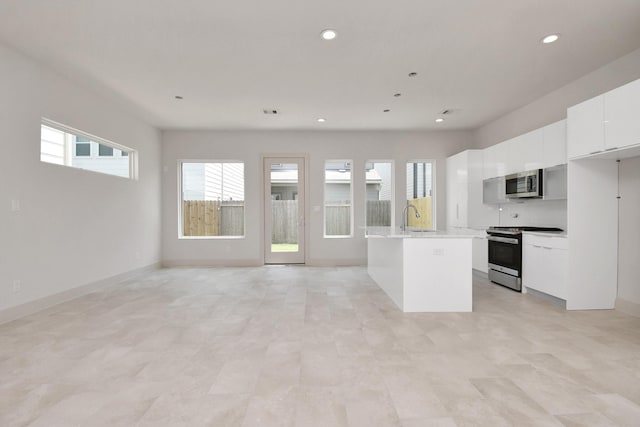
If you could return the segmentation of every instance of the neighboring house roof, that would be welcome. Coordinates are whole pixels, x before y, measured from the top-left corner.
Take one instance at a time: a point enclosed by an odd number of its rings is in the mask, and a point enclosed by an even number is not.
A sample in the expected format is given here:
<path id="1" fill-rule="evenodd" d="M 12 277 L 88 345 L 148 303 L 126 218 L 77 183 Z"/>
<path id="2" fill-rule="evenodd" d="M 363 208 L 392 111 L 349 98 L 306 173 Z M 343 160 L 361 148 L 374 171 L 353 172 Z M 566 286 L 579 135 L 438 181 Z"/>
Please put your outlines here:
<path id="1" fill-rule="evenodd" d="M 296 170 L 275 170 L 271 172 L 271 182 L 275 184 L 290 183 L 295 183 L 298 179 L 298 174 Z M 327 183 L 349 183 L 351 180 L 351 171 L 339 172 L 341 171 L 328 170 L 326 172 L 325 179 Z M 382 183 L 382 179 L 376 170 L 372 169 L 366 171 L 366 182 L 369 184 L 378 184 Z"/>

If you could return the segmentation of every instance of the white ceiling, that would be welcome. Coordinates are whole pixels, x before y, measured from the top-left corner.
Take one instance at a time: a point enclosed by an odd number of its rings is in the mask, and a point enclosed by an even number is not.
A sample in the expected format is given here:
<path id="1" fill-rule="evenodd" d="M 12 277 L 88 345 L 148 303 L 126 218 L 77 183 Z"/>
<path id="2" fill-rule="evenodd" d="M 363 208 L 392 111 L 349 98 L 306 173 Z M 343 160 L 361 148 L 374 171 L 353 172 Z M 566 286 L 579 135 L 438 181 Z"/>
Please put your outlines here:
<path id="1" fill-rule="evenodd" d="M 472 129 L 484 124 L 640 47 L 640 0 L 620 0 L 258 0 L 217 1 L 213 0 L 0 0 L 0 41 L 59 71 L 127 104 L 144 118 L 160 128 L 227 129 Z M 319 33 L 324 28 L 336 28 L 339 37 L 330 42 L 320 40 Z M 556 44 L 542 45 L 539 39 L 552 32 L 562 33 Z M 445 123 L 437 124 L 433 121 L 444 108 L 452 110 Z M 278 108 L 279 116 L 264 116 L 262 108 Z M 316 123 L 318 116 L 328 119 L 326 123 Z M 408 72 L 418 72 L 418 77 L 408 78 Z"/>

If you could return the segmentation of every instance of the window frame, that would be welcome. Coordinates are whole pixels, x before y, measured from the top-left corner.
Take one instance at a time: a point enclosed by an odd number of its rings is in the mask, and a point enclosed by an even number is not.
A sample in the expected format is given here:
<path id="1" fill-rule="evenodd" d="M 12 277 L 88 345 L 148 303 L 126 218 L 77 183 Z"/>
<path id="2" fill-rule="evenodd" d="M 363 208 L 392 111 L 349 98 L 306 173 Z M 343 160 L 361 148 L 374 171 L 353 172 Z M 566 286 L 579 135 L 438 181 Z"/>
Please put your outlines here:
<path id="1" fill-rule="evenodd" d="M 355 206 L 354 195 L 354 163 L 353 159 L 325 159 L 323 165 L 323 238 L 330 239 L 349 239 L 354 237 L 354 224 L 355 226 L 354 217 Z M 350 234 L 346 235 L 327 235 L 326 225 L 327 226 L 327 180 L 326 175 L 328 163 L 344 163 L 345 165 L 349 164 L 350 168 L 350 179 L 349 183 L 350 187 L 349 191 L 350 199 L 350 209 L 349 218 L 350 224 L 349 228 Z"/>
<path id="2" fill-rule="evenodd" d="M 64 164 L 50 162 L 40 159 L 41 163 L 52 164 L 72 168 L 78 170 L 130 180 L 139 180 L 138 168 L 139 156 L 138 151 L 134 149 L 97 136 L 43 117 L 41 117 L 40 126 L 41 136 L 43 126 L 56 130 L 65 134 Z M 74 136 L 88 139 L 90 142 L 79 142 L 82 144 L 87 144 L 91 147 L 92 142 L 110 147 L 121 152 L 127 152 L 129 156 L 120 156 L 123 157 L 128 157 L 128 176 L 124 176 L 111 173 L 84 168 L 71 164 L 73 157 L 86 158 L 94 158 L 91 148 L 89 156 L 76 156 L 74 144 L 72 140 Z M 42 135 L 40 141 L 41 146 L 40 151 L 42 154 Z"/>
<path id="3" fill-rule="evenodd" d="M 177 162 L 177 184 L 178 215 L 177 228 L 178 240 L 237 240 L 246 239 L 247 235 L 247 225 L 246 216 L 247 208 L 246 194 L 247 172 L 246 161 L 237 159 L 179 159 Z M 208 236 L 185 236 L 183 228 L 184 224 L 183 215 L 183 193 L 183 165 L 186 163 L 196 163 L 200 164 L 215 163 L 225 164 L 226 163 L 239 163 L 243 165 L 243 193 L 244 199 L 243 220 L 244 226 L 242 235 Z"/>

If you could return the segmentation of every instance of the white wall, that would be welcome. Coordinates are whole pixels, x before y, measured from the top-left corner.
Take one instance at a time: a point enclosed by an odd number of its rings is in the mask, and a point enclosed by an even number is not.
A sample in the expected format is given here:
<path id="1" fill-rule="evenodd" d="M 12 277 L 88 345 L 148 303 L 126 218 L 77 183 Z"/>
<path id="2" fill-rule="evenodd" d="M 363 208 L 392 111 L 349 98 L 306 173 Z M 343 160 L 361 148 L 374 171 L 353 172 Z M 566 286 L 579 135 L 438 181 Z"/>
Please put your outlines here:
<path id="1" fill-rule="evenodd" d="M 640 78 L 640 49 L 633 52 L 554 91 L 481 127 L 474 131 L 474 148 L 484 148 L 509 139 L 565 118 L 567 108 L 598 95 L 632 81 Z"/>
<path id="2" fill-rule="evenodd" d="M 529 226 L 556 227 L 567 230 L 567 200 L 543 200 L 533 199 L 520 202 L 512 202 L 500 205 L 499 218 L 499 225 L 504 226 Z"/>
<path id="3" fill-rule="evenodd" d="M 640 173 L 640 157 L 621 160 L 619 172 L 619 189 L 621 198 L 619 205 L 619 264 L 618 287 L 618 298 L 640 305 Z"/>
<path id="4" fill-rule="evenodd" d="M 160 253 L 160 162 L 159 133 L 152 127 L 133 118 L 119 106 L 110 103 L 59 75 L 0 45 L 0 139 L 2 146 L 0 161 L 0 286 L 0 311 L 31 302 L 158 262 Z M 139 181 L 40 162 L 40 130 L 41 116 L 140 150 Z M 11 208 L 11 200 L 19 200 L 21 209 L 15 213 Z M 21 290 L 14 294 L 12 285 L 15 280 L 21 281 Z"/>
<path id="5" fill-rule="evenodd" d="M 202 131 L 164 131 L 163 136 L 163 177 L 162 192 L 163 198 L 162 257 L 164 265 L 258 265 L 263 263 L 262 197 L 260 154 L 297 153 L 308 154 L 310 160 L 307 202 L 310 207 L 323 206 L 324 162 L 328 159 L 353 159 L 353 174 L 362 178 L 354 180 L 355 224 L 355 237 L 346 239 L 323 239 L 323 208 L 316 212 L 311 208 L 307 221 L 307 264 L 365 264 L 367 252 L 364 234 L 365 214 L 365 162 L 370 159 L 394 159 L 395 163 L 396 210 L 396 222 L 400 221 L 405 199 L 406 161 L 418 159 L 436 159 L 436 219 L 438 228 L 445 228 L 445 158 L 469 147 L 470 132 L 298 132 L 224 132 Z M 178 239 L 178 163 L 179 159 L 228 160 L 241 160 L 245 162 L 246 188 L 246 238 L 225 240 L 211 239 Z"/>

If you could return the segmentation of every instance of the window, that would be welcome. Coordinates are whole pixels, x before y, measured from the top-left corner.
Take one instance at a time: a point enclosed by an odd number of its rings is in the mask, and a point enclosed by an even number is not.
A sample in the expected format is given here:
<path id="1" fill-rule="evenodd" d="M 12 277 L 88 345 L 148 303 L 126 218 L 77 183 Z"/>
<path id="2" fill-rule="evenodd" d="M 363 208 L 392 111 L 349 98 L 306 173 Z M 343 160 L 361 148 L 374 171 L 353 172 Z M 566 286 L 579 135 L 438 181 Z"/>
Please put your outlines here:
<path id="1" fill-rule="evenodd" d="M 128 178 L 137 179 L 137 151 L 123 146 L 43 118 L 41 122 L 41 161 L 66 166 Z M 117 152 L 121 153 L 120 157 L 113 155 Z"/>
<path id="2" fill-rule="evenodd" d="M 434 218 L 433 187 L 433 163 L 429 161 L 415 161 L 407 163 L 406 173 L 407 181 L 407 196 L 406 194 L 407 203 L 416 207 L 420 215 L 417 219 L 413 210 L 408 210 L 406 221 L 407 226 L 422 229 L 434 230 L 435 224 Z"/>
<path id="3" fill-rule="evenodd" d="M 101 144 L 98 145 L 99 149 L 99 156 L 103 157 L 107 156 L 112 157 L 114 153 L 114 149 L 111 147 Z"/>
<path id="4" fill-rule="evenodd" d="M 352 177 L 351 168 L 352 164 L 350 160 L 333 160 L 325 162 L 325 233 L 325 237 L 351 237 L 353 217 L 352 208 Z"/>
<path id="5" fill-rule="evenodd" d="M 80 143 L 76 142 L 75 147 L 75 154 L 77 157 L 90 156 L 90 149 L 91 147 L 90 143 Z"/>
<path id="6" fill-rule="evenodd" d="M 366 188 L 366 227 L 385 226 L 391 226 L 393 223 L 393 163 L 390 161 L 376 161 L 368 160 L 365 166 Z"/>
<path id="7" fill-rule="evenodd" d="M 181 186 L 182 190 L 181 211 L 181 237 L 244 237 L 244 162 L 190 162 L 184 161 L 181 165 Z"/>

